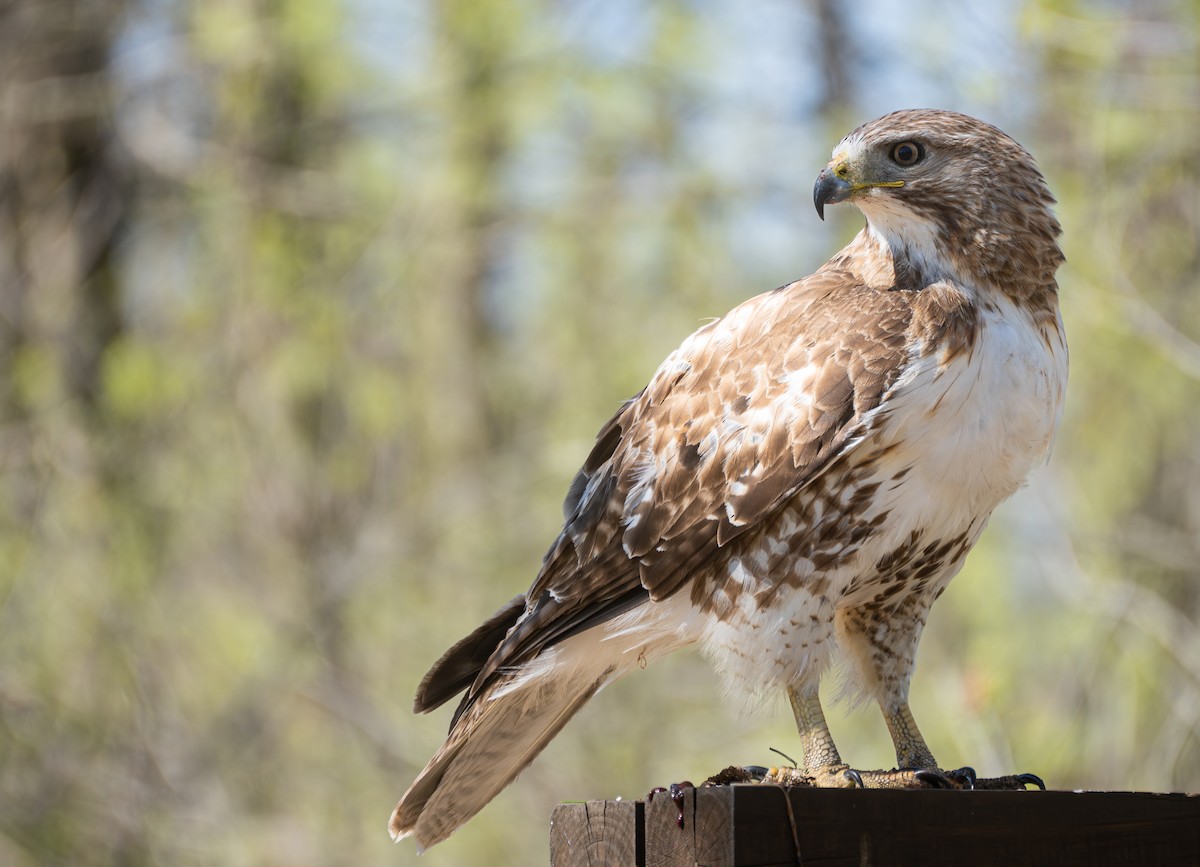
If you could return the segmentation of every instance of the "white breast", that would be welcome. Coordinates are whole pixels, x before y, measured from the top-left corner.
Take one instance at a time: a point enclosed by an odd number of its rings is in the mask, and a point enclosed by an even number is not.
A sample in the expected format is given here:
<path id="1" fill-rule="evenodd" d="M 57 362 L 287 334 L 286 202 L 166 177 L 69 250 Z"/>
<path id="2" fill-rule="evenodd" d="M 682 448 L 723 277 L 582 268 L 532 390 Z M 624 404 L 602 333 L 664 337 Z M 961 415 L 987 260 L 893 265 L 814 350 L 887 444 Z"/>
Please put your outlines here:
<path id="1" fill-rule="evenodd" d="M 1060 321 L 1047 333 L 1025 309 L 1004 298 L 992 309 L 982 311 L 978 340 L 970 353 L 961 353 L 941 367 L 936 352 L 917 359 L 879 411 L 887 415 L 880 425 L 878 443 L 866 446 L 873 452 L 888 451 L 887 467 L 912 466 L 903 479 L 880 493 L 916 527 L 950 530 L 985 516 L 1021 486 L 1031 470 L 1047 457 L 1060 417 L 1067 377 L 1067 352 Z"/>
<path id="2" fill-rule="evenodd" d="M 775 684 L 795 683 L 819 673 L 830 650 L 834 608 L 866 602 L 877 593 L 877 563 L 916 535 L 928 541 L 966 537 L 965 550 L 975 543 L 993 509 L 1021 486 L 1029 472 L 1046 457 L 1058 423 L 1066 385 L 1067 351 L 1058 321 L 1047 334 L 1027 313 L 1004 300 L 993 310 L 982 313 L 978 338 L 971 353 L 960 353 L 943 366 L 933 348 L 918 348 L 907 371 L 878 409 L 875 429 L 849 456 L 845 478 L 855 478 L 854 486 L 877 485 L 864 519 L 876 529 L 860 544 L 848 544 L 841 559 L 818 576 L 800 548 L 791 566 L 800 578 L 777 592 L 770 608 L 758 608 L 754 592 L 740 595 L 733 612 L 708 618 L 706 640 L 710 652 L 735 693 L 760 694 Z M 735 564 L 747 573 L 738 586 L 762 587 L 782 579 L 755 556 L 744 556 Z M 960 554 L 929 579 L 925 592 L 929 603 L 961 567 Z M 796 517 L 790 511 L 781 516 L 780 536 L 789 535 L 782 524 Z M 855 474 L 852 464 L 871 469 L 866 476 Z"/>

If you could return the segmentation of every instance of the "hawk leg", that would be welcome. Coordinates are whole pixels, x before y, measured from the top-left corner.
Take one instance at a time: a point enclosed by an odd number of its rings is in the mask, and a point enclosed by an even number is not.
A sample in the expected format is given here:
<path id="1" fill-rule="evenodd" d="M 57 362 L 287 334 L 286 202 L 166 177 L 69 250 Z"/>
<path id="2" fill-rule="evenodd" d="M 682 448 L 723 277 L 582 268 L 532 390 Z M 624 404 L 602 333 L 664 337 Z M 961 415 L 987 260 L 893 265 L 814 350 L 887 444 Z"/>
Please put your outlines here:
<path id="1" fill-rule="evenodd" d="M 758 782 L 788 786 L 831 788 L 1025 790 L 1030 784 L 1045 791 L 1044 782 L 1032 773 L 979 779 L 971 767 L 948 770 L 939 769 L 914 720 L 906 700 L 901 700 L 883 713 L 896 747 L 898 768 L 890 770 L 855 770 L 842 761 L 826 722 L 816 685 L 801 691 L 789 686 L 788 693 L 804 752 L 804 767 L 730 766 L 709 777 L 701 786 L 729 785 L 736 783 Z M 655 789 L 647 795 L 647 801 L 660 793 L 668 793 L 679 809 L 678 824 L 683 828 L 682 790 L 694 786 L 689 781 Z"/>
<path id="2" fill-rule="evenodd" d="M 861 772 L 865 786 L 875 788 L 1024 789 L 1028 783 L 1045 790 L 1044 783 L 1036 776 L 1027 774 L 979 780 L 971 767 L 945 771 L 939 767 L 911 713 L 908 701 L 908 690 L 919 639 L 936 592 L 931 595 L 927 586 L 917 582 L 909 593 L 889 604 L 878 601 L 838 611 L 836 624 L 840 643 L 848 650 L 862 684 L 877 700 L 896 751 L 896 770 Z"/>
<path id="3" fill-rule="evenodd" d="M 860 787 L 864 784 L 857 772 L 851 769 L 842 760 L 831 735 L 820 703 L 817 684 L 802 691 L 788 687 L 788 696 L 795 718 L 803 749 L 804 761 L 803 769 L 772 769 L 765 782 L 784 782 L 777 779 L 771 779 L 772 774 L 790 772 L 800 772 L 799 776 L 807 782 L 790 784 L 845 788 Z"/>
<path id="4" fill-rule="evenodd" d="M 1025 789 L 1028 784 L 1044 790 L 1045 786 L 1041 779 L 1031 773 L 995 778 L 978 779 L 970 767 L 944 771 L 938 767 L 917 726 L 906 701 L 902 701 L 883 714 L 896 747 L 898 768 L 891 770 L 855 770 L 842 761 L 834 743 L 823 713 L 816 686 L 802 691 L 790 687 L 788 692 L 804 751 L 803 768 L 771 768 L 763 776 L 747 774 L 747 778 L 781 785 L 849 788 L 854 787 L 866 788 Z"/>

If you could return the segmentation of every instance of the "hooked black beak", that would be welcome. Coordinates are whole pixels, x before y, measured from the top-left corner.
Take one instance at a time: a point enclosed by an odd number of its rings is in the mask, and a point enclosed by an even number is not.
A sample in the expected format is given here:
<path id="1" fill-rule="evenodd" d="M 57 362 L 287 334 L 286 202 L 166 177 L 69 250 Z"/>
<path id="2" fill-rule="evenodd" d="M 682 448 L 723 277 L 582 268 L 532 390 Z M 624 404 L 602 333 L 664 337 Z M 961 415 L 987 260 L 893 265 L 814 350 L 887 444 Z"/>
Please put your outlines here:
<path id="1" fill-rule="evenodd" d="M 846 200 L 854 188 L 850 183 L 837 175 L 832 168 L 826 167 L 819 174 L 815 184 L 813 194 L 815 207 L 820 218 L 824 221 L 824 205 L 829 204 L 835 204 Z"/>

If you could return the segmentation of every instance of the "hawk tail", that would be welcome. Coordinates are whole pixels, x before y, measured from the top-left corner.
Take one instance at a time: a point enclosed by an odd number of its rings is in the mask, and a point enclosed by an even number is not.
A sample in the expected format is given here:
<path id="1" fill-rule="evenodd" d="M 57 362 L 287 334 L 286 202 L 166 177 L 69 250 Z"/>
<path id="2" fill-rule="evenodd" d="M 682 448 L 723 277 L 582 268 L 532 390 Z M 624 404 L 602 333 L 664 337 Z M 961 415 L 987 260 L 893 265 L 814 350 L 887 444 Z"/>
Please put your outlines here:
<path id="1" fill-rule="evenodd" d="M 530 661 L 501 676 L 461 709 L 445 742 L 403 796 L 390 817 L 389 830 L 394 841 L 412 835 L 422 850 L 449 837 L 456 829 L 475 815 L 525 768 L 590 697 L 620 673 L 613 661 L 596 652 L 595 637 L 585 634 L 546 650 Z"/>

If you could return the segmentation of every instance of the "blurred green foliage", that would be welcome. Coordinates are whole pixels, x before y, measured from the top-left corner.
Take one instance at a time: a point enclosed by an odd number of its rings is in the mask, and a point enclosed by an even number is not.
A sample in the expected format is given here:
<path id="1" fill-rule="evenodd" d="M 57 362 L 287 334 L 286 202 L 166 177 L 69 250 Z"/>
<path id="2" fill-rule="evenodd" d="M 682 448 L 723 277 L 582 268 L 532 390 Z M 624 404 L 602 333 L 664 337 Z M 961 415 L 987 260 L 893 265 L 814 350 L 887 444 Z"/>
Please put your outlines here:
<path id="1" fill-rule="evenodd" d="M 729 2 L 639 4 L 496 0 L 276 2 L 272 0 L 28 0 L 0 8 L 0 864 L 412 864 L 412 846 L 391 847 L 383 827 L 392 804 L 440 741 L 449 713 L 413 718 L 408 702 L 419 677 L 440 652 L 529 582 L 560 518 L 559 501 L 595 430 L 689 331 L 747 296 L 812 271 L 858 226 L 847 212 L 819 225 L 809 209 L 809 188 L 830 147 L 849 127 L 893 108 L 934 103 L 996 120 L 1035 151 L 1059 198 L 1069 262 L 1060 274 L 1073 363 L 1068 410 L 1051 466 L 1005 508 L 930 620 L 914 686 L 916 714 L 944 765 L 974 764 L 982 774 L 1035 770 L 1056 787 L 1200 790 L 1200 257 L 1200 3 L 1029 0 L 940 14 L 931 2 L 881 28 L 879 2 L 851 13 L 827 0 L 747 7 Z M 685 653 L 612 687 L 588 706 L 516 784 L 457 836 L 425 857 L 428 863 L 546 863 L 546 817 L 558 800 L 641 795 L 653 785 L 799 749 L 785 712 L 742 718 L 702 659 Z M 831 720 L 844 755 L 862 767 L 891 766 L 890 746 L 876 713 L 841 710 Z"/>

